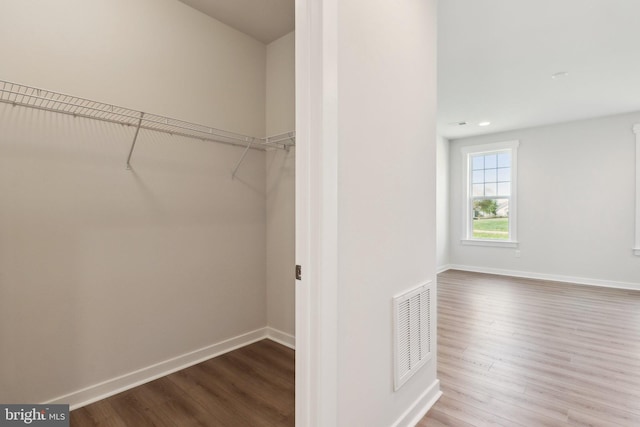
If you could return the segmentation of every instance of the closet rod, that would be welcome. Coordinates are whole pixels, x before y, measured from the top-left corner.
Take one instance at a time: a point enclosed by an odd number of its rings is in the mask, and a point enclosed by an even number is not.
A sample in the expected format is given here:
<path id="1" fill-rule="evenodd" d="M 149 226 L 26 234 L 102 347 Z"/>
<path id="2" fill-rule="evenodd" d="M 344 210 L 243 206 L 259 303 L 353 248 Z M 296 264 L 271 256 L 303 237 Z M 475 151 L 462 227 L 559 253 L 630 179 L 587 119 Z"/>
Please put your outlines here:
<path id="1" fill-rule="evenodd" d="M 264 150 L 272 147 L 287 150 L 295 144 L 295 131 L 267 138 L 258 138 L 158 115 L 145 113 L 131 109 L 42 89 L 11 82 L 0 80 L 0 101 L 15 106 L 20 106 L 59 113 L 101 121 L 129 126 L 136 126 L 136 136 L 132 145 L 127 162 L 128 168 L 139 130 L 142 129 L 166 133 L 174 135 L 237 146 L 247 146 L 251 149 Z"/>

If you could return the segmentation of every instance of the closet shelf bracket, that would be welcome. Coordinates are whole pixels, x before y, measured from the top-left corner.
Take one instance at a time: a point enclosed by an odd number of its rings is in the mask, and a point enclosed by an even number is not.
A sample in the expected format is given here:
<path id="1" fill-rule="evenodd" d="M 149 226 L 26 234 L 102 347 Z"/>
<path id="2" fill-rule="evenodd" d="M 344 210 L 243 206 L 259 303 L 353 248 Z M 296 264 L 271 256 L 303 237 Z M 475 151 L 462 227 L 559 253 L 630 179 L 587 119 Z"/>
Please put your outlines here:
<path id="1" fill-rule="evenodd" d="M 283 149 L 288 152 L 290 148 L 295 145 L 295 138 L 296 134 L 295 131 L 292 131 L 281 134 L 267 137 L 263 138 L 263 143 L 265 146 L 269 146 L 281 149 Z"/>
<path id="2" fill-rule="evenodd" d="M 248 143 L 239 160 L 232 171 L 232 179 L 234 179 L 237 172 L 246 155 L 251 147 L 255 140 L 255 138 L 248 139 Z"/>
<path id="3" fill-rule="evenodd" d="M 126 167 L 127 170 L 131 170 L 131 165 L 130 163 L 131 159 L 135 146 L 144 117 L 145 112 L 141 112 L 140 115 L 135 133 L 129 153 L 127 158 Z"/>

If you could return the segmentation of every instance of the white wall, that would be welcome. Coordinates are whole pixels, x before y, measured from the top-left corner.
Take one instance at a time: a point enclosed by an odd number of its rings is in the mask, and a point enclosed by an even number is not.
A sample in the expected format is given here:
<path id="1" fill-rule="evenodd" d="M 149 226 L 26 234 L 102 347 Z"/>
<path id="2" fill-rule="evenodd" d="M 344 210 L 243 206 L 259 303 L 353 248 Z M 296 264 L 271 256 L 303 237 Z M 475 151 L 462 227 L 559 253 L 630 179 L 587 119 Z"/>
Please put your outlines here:
<path id="1" fill-rule="evenodd" d="M 606 285 L 640 287 L 639 269 L 640 258 L 632 256 L 634 229 L 634 143 L 633 125 L 640 122 L 640 112 L 622 115 L 514 131 L 452 141 L 450 154 L 451 164 L 451 264 L 482 269 L 493 269 Z M 459 243 L 462 236 L 462 156 L 459 148 L 469 145 L 504 141 L 518 139 L 521 143 L 518 153 L 518 235 L 521 258 L 516 258 L 514 249 L 463 246 Z"/>
<path id="2" fill-rule="evenodd" d="M 373 2 L 362 0 L 337 2 L 337 102 L 338 150 L 337 154 L 338 294 L 337 414 L 339 426 L 389 426 L 399 421 L 407 422 L 403 414 L 413 406 L 427 390 L 437 391 L 435 357 L 397 392 L 393 392 L 393 369 L 392 296 L 435 279 L 436 251 L 436 140 L 435 125 L 436 103 L 436 2 L 420 0 L 400 2 Z M 327 164 L 328 169 L 337 165 Z"/>
<path id="3" fill-rule="evenodd" d="M 295 335 L 295 283 L 294 276 L 295 254 L 295 147 L 287 151 L 279 150 L 269 151 L 266 156 L 267 190 L 266 210 L 267 216 L 267 251 L 267 316 L 268 326 L 290 335 Z M 276 135 L 295 130 L 295 34 L 293 32 L 267 45 L 266 90 L 266 130 L 267 135 Z"/>
<path id="4" fill-rule="evenodd" d="M 450 262 L 449 254 L 450 238 L 449 234 L 450 226 L 450 212 L 449 208 L 450 202 L 449 169 L 449 140 L 438 135 L 437 140 L 437 150 L 436 148 L 437 160 L 436 164 L 437 172 L 437 195 L 436 206 L 437 210 L 436 214 L 437 224 L 437 250 L 436 255 L 438 271 L 446 269 Z"/>
<path id="5" fill-rule="evenodd" d="M 50 1 L 46 0 L 3 0 L 0 11 L 0 79 L 36 86 L 203 124 L 254 136 L 263 136 L 265 131 L 265 78 L 264 67 L 266 50 L 263 44 L 175 0 L 94 0 L 90 2 L 79 0 Z"/>
<path id="6" fill-rule="evenodd" d="M 134 129 L 1 104 L 0 109 L 0 352 L 0 402 L 42 402 L 230 338 L 266 325 L 265 154 L 251 150 L 233 182 L 229 173 L 243 149 L 142 131 L 132 160 L 134 171 L 126 171 L 124 165 Z M 265 131 L 265 46 L 173 0 L 64 0 L 59 2 L 6 0 L 0 7 L 0 79 L 20 82 L 262 137 Z"/>

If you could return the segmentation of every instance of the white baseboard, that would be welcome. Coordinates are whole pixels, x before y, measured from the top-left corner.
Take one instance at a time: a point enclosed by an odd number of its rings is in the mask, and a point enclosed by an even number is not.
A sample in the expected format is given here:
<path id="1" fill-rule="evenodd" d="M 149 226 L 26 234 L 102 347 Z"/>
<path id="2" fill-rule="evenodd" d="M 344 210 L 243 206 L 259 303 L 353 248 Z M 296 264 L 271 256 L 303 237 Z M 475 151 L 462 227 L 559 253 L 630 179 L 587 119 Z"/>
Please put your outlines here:
<path id="1" fill-rule="evenodd" d="M 606 280 L 567 276 L 560 275 L 539 273 L 482 267 L 451 264 L 450 269 L 499 275 L 525 278 L 546 280 L 584 285 L 635 290 L 640 290 L 640 283 L 623 282 Z"/>
<path id="2" fill-rule="evenodd" d="M 238 336 L 173 358 L 88 387 L 51 400 L 43 404 L 69 404 L 71 410 L 79 408 L 132 388 L 154 380 L 218 356 L 261 340 L 268 338 L 288 346 L 285 342 L 290 336 L 274 329 L 265 327 Z"/>
<path id="3" fill-rule="evenodd" d="M 436 379 L 427 389 L 401 416 L 393 425 L 392 427 L 413 427 L 418 423 L 437 401 L 442 396 L 442 392 L 439 387 L 440 381 Z"/>
<path id="4" fill-rule="evenodd" d="M 267 338 L 280 344 L 295 350 L 295 336 L 292 335 L 271 327 L 266 327 L 266 333 Z"/>
<path id="5" fill-rule="evenodd" d="M 451 264 L 445 264 L 445 265 L 437 267 L 436 274 L 439 274 L 450 269 L 451 269 Z"/>

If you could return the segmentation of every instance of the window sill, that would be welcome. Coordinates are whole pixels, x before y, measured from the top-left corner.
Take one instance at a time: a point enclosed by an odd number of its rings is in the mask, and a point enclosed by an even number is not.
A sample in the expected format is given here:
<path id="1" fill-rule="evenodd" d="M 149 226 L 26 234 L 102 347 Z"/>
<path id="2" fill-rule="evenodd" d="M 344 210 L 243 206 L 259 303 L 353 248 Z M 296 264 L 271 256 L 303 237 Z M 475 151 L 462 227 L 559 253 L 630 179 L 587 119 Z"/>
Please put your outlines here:
<path id="1" fill-rule="evenodd" d="M 515 241 L 496 241 L 486 240 L 466 239 L 462 239 L 461 242 L 462 245 L 477 246 L 493 247 L 514 248 L 518 247 L 519 242 Z"/>
<path id="2" fill-rule="evenodd" d="M 640 248 L 634 248 L 633 251 L 634 255 L 639 256 L 640 256 Z"/>

